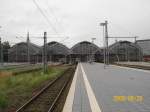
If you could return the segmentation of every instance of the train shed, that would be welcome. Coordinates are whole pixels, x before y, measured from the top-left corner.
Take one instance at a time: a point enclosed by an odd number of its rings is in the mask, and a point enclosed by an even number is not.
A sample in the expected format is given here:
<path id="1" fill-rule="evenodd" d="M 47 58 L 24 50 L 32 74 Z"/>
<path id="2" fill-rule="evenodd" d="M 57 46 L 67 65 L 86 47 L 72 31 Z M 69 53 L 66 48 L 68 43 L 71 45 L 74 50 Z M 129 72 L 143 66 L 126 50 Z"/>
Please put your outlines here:
<path id="1" fill-rule="evenodd" d="M 98 46 L 93 43 L 87 41 L 84 41 L 80 42 L 74 45 L 71 49 L 71 58 L 73 62 L 78 61 L 85 62 L 92 61 L 90 60 L 95 61 L 96 61 L 102 56 L 101 51 L 101 50 Z"/>
<path id="2" fill-rule="evenodd" d="M 146 39 L 144 40 L 137 40 L 136 43 L 142 48 L 143 52 L 143 57 L 144 61 L 150 61 L 150 39 Z"/>
<path id="3" fill-rule="evenodd" d="M 127 41 L 119 41 L 109 46 L 109 52 L 110 58 L 110 62 L 119 61 L 141 61 L 142 59 L 142 55 L 143 53 L 141 48 L 138 44 Z"/>
<path id="4" fill-rule="evenodd" d="M 47 61 L 52 62 L 64 62 L 68 61 L 68 59 L 70 52 L 69 48 L 61 43 L 54 41 L 50 42 L 47 44 Z M 43 46 L 42 46 L 40 51 L 39 54 L 40 59 L 41 58 L 43 54 L 42 55 L 43 51 Z"/>
<path id="5" fill-rule="evenodd" d="M 39 54 L 40 48 L 40 47 L 34 44 L 29 42 L 29 44 L 26 42 L 22 42 L 18 43 L 12 46 L 8 51 L 8 58 L 9 62 L 28 62 L 28 48 L 29 46 L 29 50 L 30 62 L 36 62 L 38 57 L 37 56 L 38 52 Z"/>

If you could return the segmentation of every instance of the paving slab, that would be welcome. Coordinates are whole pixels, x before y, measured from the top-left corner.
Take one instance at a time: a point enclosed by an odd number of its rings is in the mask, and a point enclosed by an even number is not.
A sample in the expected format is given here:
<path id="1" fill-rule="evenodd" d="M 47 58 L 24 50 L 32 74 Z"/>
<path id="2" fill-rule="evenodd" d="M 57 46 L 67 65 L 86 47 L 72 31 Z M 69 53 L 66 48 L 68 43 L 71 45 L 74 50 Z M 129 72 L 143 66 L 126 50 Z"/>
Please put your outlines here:
<path id="1" fill-rule="evenodd" d="M 78 75 L 76 81 L 74 96 L 73 102 L 72 105 L 72 111 L 69 112 L 150 112 L 150 72 L 148 71 L 141 70 L 141 71 L 137 69 L 133 69 L 111 65 L 104 68 L 104 65 L 99 63 L 91 63 L 93 64 L 87 63 L 82 63 L 78 65 Z M 95 101 L 98 103 L 98 108 L 99 106 L 100 110 L 96 111 L 91 107 L 95 107 Z M 86 76 L 89 84 L 87 86 L 85 78 Z M 95 99 L 95 100 L 90 99 L 94 99 L 92 95 L 94 95 Z M 92 92 L 91 96 L 89 93 Z M 90 102 L 93 101 L 93 104 Z M 91 89 L 87 89 L 90 88 L 91 87 Z M 83 70 L 80 69 L 82 68 Z"/>

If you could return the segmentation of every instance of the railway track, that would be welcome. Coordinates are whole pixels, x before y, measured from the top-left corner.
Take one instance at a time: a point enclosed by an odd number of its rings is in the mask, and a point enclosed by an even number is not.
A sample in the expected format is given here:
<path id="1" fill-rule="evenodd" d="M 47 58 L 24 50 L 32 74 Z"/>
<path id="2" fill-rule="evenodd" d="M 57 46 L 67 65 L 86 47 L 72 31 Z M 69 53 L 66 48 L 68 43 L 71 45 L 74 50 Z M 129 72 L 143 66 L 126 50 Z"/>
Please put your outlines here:
<path id="1" fill-rule="evenodd" d="M 115 65 L 121 66 L 133 68 L 141 69 L 146 70 L 150 70 L 150 67 L 148 66 L 135 65 L 131 65 L 123 64 L 117 64 Z"/>
<path id="2" fill-rule="evenodd" d="M 17 110 L 15 111 L 18 112 L 52 112 L 56 105 L 57 105 L 57 101 L 58 101 L 61 95 L 71 79 L 72 79 L 74 72 L 74 68 L 70 67 L 72 68 L 67 69 L 63 74 L 51 82 L 46 86 L 37 94 L 33 97 L 26 103 L 21 107 Z"/>

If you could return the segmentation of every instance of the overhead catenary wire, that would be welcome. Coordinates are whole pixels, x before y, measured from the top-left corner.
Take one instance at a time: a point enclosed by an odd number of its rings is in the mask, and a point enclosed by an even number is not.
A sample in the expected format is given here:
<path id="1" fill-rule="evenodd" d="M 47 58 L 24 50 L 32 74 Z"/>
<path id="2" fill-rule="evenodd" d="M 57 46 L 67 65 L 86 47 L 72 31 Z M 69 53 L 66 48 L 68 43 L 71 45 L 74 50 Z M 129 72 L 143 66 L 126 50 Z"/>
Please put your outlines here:
<path id="1" fill-rule="evenodd" d="M 70 38 L 68 37 L 66 37 L 66 38 L 62 40 L 57 43 L 56 43 L 49 47 L 52 47 L 58 44 L 63 42 L 68 39 Z"/>
<path id="2" fill-rule="evenodd" d="M 47 1 L 47 5 L 50 12 L 53 16 L 57 24 L 58 25 L 62 28 L 63 28 L 62 24 L 59 22 L 58 18 L 55 14 L 53 9 L 49 6 L 49 4 L 48 0 Z"/>
<path id="3" fill-rule="evenodd" d="M 65 38 L 57 42 L 60 43 L 61 43 L 70 38 L 67 36 Z M 17 39 L 23 41 L 22 39 L 26 37 L 21 36 L 17 37 L 19 36 L 16 36 Z M 29 38 L 35 38 L 42 39 L 44 38 L 39 36 L 35 37 L 37 36 L 33 36 Z M 49 38 L 53 38 L 53 37 L 46 37 Z M 54 37 L 54 39 L 55 38 L 57 37 Z M 52 45 L 51 47 L 53 47 Z M 57 43 L 56 42 L 56 44 L 57 44 Z M 54 45 L 55 45 L 55 44 L 54 43 Z"/>
<path id="4" fill-rule="evenodd" d="M 24 40 L 23 40 L 22 36 L 20 37 L 16 36 L 17 39 L 21 41 L 26 41 Z"/>
<path id="5" fill-rule="evenodd" d="M 56 29 L 51 22 L 47 16 L 40 7 L 36 1 L 37 0 L 33 0 L 33 2 L 36 6 L 37 8 L 45 19 L 55 33 L 58 35 L 58 33 Z"/>
<path id="6" fill-rule="evenodd" d="M 119 24 L 112 22 L 110 23 L 118 29 L 118 30 L 122 30 L 122 31 L 127 33 L 132 36 L 136 36 L 134 33 L 126 29 L 126 28 Z"/>
<path id="7" fill-rule="evenodd" d="M 130 42 L 133 37 L 135 43 L 136 41 L 136 39 L 140 36 L 138 36 L 134 33 L 130 31 L 124 27 L 119 24 L 112 22 L 111 23 L 111 24 L 116 27 L 114 27 L 118 33 L 118 29 L 120 31 L 122 31 L 122 33 L 127 33 L 127 35 L 122 37 L 119 37 L 119 38 L 115 36 L 116 37 L 108 37 L 110 38 L 114 38 L 116 43 L 117 40 L 118 41 L 117 39 L 121 40 L 119 39 L 125 39 L 126 38 L 130 39 Z M 128 36 L 129 35 L 131 36 Z"/>

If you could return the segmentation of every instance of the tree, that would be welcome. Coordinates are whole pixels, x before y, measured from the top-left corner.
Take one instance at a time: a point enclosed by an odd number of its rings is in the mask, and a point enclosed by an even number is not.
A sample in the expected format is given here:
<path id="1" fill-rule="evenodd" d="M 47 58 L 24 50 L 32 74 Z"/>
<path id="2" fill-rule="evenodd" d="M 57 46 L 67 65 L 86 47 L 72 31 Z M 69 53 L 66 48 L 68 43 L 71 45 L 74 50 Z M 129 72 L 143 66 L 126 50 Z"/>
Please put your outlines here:
<path id="1" fill-rule="evenodd" d="M 4 62 L 8 62 L 8 49 L 10 49 L 10 45 L 8 41 L 6 41 L 2 43 L 3 49 L 3 58 Z"/>

